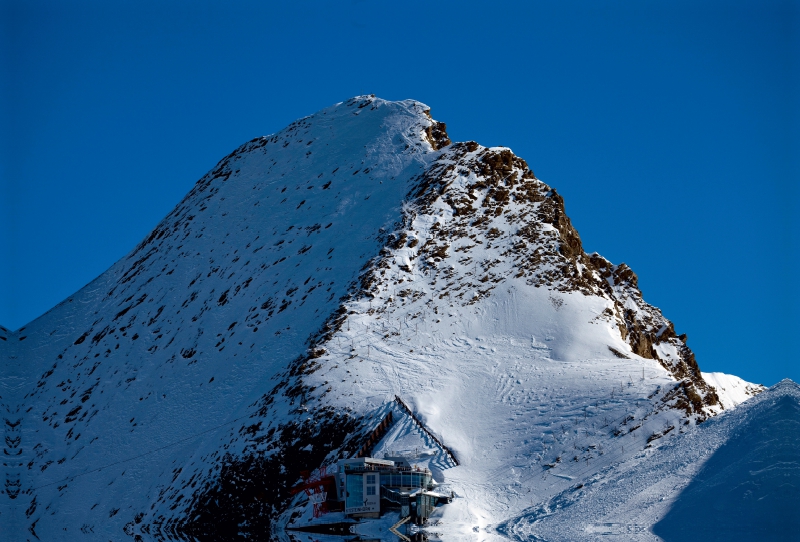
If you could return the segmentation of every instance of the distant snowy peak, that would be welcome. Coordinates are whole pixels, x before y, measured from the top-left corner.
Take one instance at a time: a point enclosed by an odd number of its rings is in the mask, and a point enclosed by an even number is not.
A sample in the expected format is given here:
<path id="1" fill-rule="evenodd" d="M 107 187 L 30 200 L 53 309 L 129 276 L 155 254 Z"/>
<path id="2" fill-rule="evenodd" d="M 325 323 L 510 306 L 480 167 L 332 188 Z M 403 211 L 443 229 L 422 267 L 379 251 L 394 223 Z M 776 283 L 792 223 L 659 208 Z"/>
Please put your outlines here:
<path id="1" fill-rule="evenodd" d="M 748 382 L 736 376 L 718 372 L 703 373 L 702 374 L 704 380 L 714 388 L 719 398 L 722 405 L 725 409 L 729 409 L 733 408 L 767 389 L 765 386 Z"/>

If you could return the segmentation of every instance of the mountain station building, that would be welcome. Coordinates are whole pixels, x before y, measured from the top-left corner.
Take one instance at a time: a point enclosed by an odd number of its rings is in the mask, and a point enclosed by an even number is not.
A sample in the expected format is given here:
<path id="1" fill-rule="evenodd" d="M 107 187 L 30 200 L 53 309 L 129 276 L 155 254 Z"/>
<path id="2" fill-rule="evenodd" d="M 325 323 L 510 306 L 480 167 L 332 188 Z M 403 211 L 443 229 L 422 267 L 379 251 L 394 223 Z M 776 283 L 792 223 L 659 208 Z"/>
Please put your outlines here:
<path id="1" fill-rule="evenodd" d="M 423 524 L 428 518 L 437 504 L 449 503 L 451 497 L 434 491 L 436 484 L 429 470 L 411 466 L 405 458 L 392 458 L 378 459 L 366 457 L 338 460 L 335 476 L 336 498 L 343 506 L 345 516 L 360 518 L 378 518 L 385 510 L 399 510 L 401 518 L 410 517 L 416 524 Z"/>

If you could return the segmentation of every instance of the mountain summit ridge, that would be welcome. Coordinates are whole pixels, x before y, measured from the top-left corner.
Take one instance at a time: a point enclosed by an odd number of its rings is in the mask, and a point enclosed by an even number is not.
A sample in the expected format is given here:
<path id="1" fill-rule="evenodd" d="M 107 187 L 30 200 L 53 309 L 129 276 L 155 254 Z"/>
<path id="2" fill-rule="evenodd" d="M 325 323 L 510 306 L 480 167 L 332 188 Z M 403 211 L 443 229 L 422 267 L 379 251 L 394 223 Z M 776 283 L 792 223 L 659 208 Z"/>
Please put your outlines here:
<path id="1" fill-rule="evenodd" d="M 598 443 L 650 427 L 655 441 L 723 410 L 715 389 L 705 382 L 690 349 L 660 312 L 643 301 L 633 270 L 585 252 L 558 193 L 535 177 L 524 161 L 505 148 L 450 142 L 445 125 L 432 119 L 428 106 L 412 100 L 392 102 L 361 95 L 295 122 L 276 134 L 252 139 L 221 160 L 132 252 L 75 294 L 17 332 L 0 329 L 4 374 L 1 397 L 6 424 L 5 498 L 0 516 L 13 532 L 53 539 L 66 529 L 165 539 L 186 536 L 234 539 L 245 524 L 253 536 L 279 537 L 288 510 L 299 504 L 289 493 L 300 473 L 358 451 L 391 397 L 404 396 L 427 424 L 464 459 L 451 473 L 471 499 L 453 506 L 459 522 L 484 524 L 517 511 L 494 496 L 480 506 L 477 481 L 489 467 L 515 473 L 498 478 L 553 493 L 518 474 L 534 471 L 568 445 L 555 420 L 588 423 L 589 411 L 613 419 L 632 409 L 635 422 L 617 425 L 611 437 L 593 425 L 573 441 L 579 461 L 592 456 Z M 503 449 L 487 461 L 472 442 L 489 439 L 497 429 L 506 430 L 521 452 Z M 542 436 L 530 437 L 530 427 L 494 423 L 510 415 L 537 419 Z M 489 425 L 469 427 L 481 411 L 466 398 L 481 396 Z M 572 376 L 591 374 L 595 383 L 577 386 Z M 527 463 L 539 449 L 537 467 Z M 557 403 L 557 414 L 542 414 Z"/>

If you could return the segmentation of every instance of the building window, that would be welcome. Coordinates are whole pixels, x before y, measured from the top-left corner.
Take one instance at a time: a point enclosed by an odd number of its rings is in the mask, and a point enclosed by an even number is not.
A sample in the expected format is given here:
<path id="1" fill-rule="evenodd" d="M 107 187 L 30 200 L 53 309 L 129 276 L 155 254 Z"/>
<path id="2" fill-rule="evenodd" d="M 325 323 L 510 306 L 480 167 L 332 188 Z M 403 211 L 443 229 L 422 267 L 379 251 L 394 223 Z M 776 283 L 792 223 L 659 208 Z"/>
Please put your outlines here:
<path id="1" fill-rule="evenodd" d="M 366 491 L 367 496 L 371 496 L 376 494 L 376 488 L 373 484 L 372 486 L 367 486 Z"/>
<path id="2" fill-rule="evenodd" d="M 367 478 L 366 483 L 369 484 L 375 484 L 375 478 L 376 478 L 374 474 L 369 474 L 365 477 Z"/>
<path id="3" fill-rule="evenodd" d="M 345 508 L 355 508 L 363 506 L 363 477 L 360 475 L 348 475 L 346 478 L 346 491 Z"/>

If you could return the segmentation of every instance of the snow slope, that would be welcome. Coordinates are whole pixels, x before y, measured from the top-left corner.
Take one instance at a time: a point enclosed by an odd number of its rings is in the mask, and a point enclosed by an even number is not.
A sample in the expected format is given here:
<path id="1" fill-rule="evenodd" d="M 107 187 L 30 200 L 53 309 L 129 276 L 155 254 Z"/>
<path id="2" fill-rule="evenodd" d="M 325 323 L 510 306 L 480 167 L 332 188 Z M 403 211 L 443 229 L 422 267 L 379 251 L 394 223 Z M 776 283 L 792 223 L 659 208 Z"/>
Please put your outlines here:
<path id="1" fill-rule="evenodd" d="M 91 531 L 98 536 L 118 538 L 137 515 L 167 510 L 190 495 L 180 489 L 211 475 L 225 453 L 241 454 L 246 443 L 234 442 L 242 429 L 261 422 L 248 418 L 260 408 L 254 404 L 277 385 L 293 360 L 306 353 L 306 341 L 333 313 L 367 259 L 380 249 L 380 229 L 392 225 L 412 179 L 425 167 L 424 129 L 431 124 L 419 103 L 360 100 L 338 105 L 301 120 L 274 136 L 252 140 L 230 155 L 200 181 L 175 210 L 132 253 L 73 296 L 13 335 L 12 341 L 25 341 L 24 382 L 10 403 L 20 405 L 21 456 L 7 467 L 6 479 L 21 479 L 24 492 L 4 506 L 16 512 L 11 528 L 19 536 L 55 540 L 65 532 Z M 278 414 L 264 419 L 265 431 L 289 417 L 289 398 Z M 356 429 L 358 422 L 343 423 L 342 429 Z"/>
<path id="2" fill-rule="evenodd" d="M 685 540 L 760 540 L 783 541 L 796 540 L 800 527 L 797 505 L 800 499 L 800 385 L 784 380 L 738 408 L 690 430 L 684 436 L 656 449 L 647 449 L 610 468 L 598 472 L 585 482 L 567 489 L 544 504 L 533 508 L 503 526 L 502 530 L 516 540 L 596 540 L 599 535 L 617 535 L 620 539 L 680 541 Z"/>
<path id="3" fill-rule="evenodd" d="M 480 540 L 497 536 L 494 526 L 648 446 L 656 446 L 724 409 L 713 388 L 706 383 L 684 339 L 657 309 L 644 302 L 633 271 L 584 252 L 559 196 L 508 149 L 449 142 L 444 125 L 431 119 L 426 106 L 415 101 L 390 102 L 363 95 L 301 119 L 275 135 L 253 139 L 222 160 L 136 249 L 93 282 L 32 323 L 14 332 L 2 330 L 5 498 L 0 499 L 3 539 L 30 540 L 143 538 L 217 540 L 287 538 L 283 528 L 294 514 L 307 518 L 307 503 L 289 494 L 302 472 L 354 454 L 399 395 L 431 433 L 420 432 L 401 418 L 374 451 L 424 451 L 420 458 L 458 496 L 437 521 L 443 538 Z M 451 449 L 460 464 L 454 467 L 430 434 Z"/>
<path id="4" fill-rule="evenodd" d="M 703 372 L 702 375 L 704 380 L 714 388 L 721 403 L 725 409 L 731 409 L 752 397 L 765 390 L 764 386 L 759 384 L 755 385 L 747 382 L 736 376 L 723 373 L 715 372 L 707 373 Z"/>

